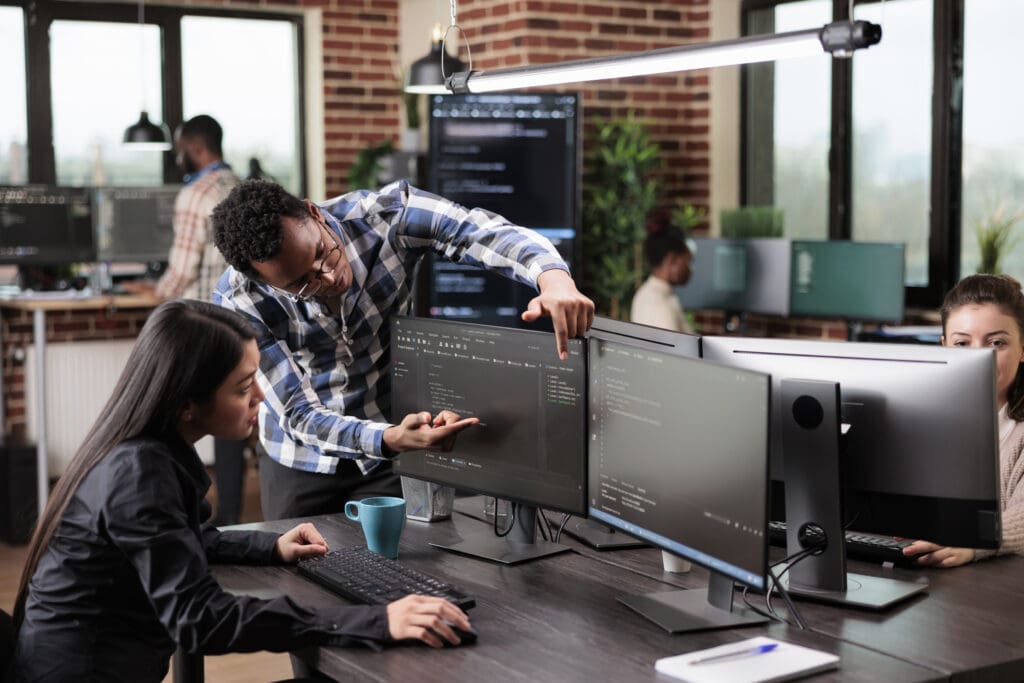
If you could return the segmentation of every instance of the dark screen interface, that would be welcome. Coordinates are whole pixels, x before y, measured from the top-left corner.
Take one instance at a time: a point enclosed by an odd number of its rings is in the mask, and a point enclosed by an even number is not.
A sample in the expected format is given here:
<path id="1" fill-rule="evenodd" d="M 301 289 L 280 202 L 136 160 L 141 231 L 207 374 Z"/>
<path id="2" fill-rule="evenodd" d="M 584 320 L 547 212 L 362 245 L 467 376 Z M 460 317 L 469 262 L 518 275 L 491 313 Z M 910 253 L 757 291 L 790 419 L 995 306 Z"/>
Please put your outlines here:
<path id="1" fill-rule="evenodd" d="M 482 423 L 459 433 L 453 451 L 446 453 L 427 451 L 405 454 L 398 458 L 396 470 L 402 474 L 553 509 L 581 513 L 585 510 L 586 451 L 585 446 L 585 354 L 582 340 L 569 340 L 569 360 L 558 360 L 553 335 L 538 332 L 417 318 L 396 318 L 392 328 L 392 422 L 397 422 L 406 414 L 425 410 L 434 415 L 445 408 L 465 417 L 478 417 Z"/>
<path id="2" fill-rule="evenodd" d="M 606 340 L 590 338 L 589 515 L 755 587 L 762 583 L 765 571 L 768 417 L 768 377 Z"/>

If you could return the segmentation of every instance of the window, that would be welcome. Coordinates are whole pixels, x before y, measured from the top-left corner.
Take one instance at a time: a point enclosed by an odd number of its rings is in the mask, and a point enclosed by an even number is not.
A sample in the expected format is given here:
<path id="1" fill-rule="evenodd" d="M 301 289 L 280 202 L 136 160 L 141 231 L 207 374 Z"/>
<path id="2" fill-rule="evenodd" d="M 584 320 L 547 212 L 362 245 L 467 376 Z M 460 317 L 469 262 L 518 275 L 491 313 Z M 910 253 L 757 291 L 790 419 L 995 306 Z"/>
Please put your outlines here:
<path id="1" fill-rule="evenodd" d="M 257 159 L 262 169 L 275 180 L 294 193 L 301 192 L 301 164 L 298 97 L 298 48 L 295 25 L 285 21 L 188 16 L 182 19 L 183 91 L 184 120 L 199 114 L 212 115 L 224 129 L 224 157 L 240 177 L 248 176 L 250 159 Z"/>
<path id="2" fill-rule="evenodd" d="M 818 58 L 784 60 L 775 65 L 774 102 L 774 206 L 783 210 L 786 236 L 796 238 L 826 238 L 828 233 L 828 149 L 829 145 L 831 76 L 829 61 Z M 831 20 L 831 0 L 812 0 L 775 7 L 775 32 L 785 32 L 823 26 Z"/>
<path id="3" fill-rule="evenodd" d="M 931 33 L 920 28 L 933 25 L 931 0 L 903 0 L 896 2 L 856 6 L 855 17 L 883 25 L 883 41 L 869 49 L 856 52 L 853 58 L 852 193 L 852 238 L 861 241 L 903 241 L 906 245 L 906 284 L 913 286 L 928 285 L 928 248 L 930 229 L 931 108 L 933 47 Z"/>
<path id="4" fill-rule="evenodd" d="M 961 273 L 965 275 L 976 271 L 981 260 L 974 225 L 1001 210 L 1005 215 L 1024 208 L 1024 129 L 1019 120 L 1024 107 L 1024 92 L 1010 75 L 1016 69 L 1012 51 L 1019 38 L 1017 30 L 1024 19 L 1024 5 L 1017 0 L 971 0 L 965 7 L 964 36 L 964 68 L 963 127 Z M 1024 242 L 1020 242 L 1003 259 L 1002 270 L 1019 279 L 1024 278 Z M 1024 220 L 1016 226 L 1017 236 L 1024 235 Z"/>
<path id="5" fill-rule="evenodd" d="M 24 184 L 27 180 L 27 121 L 25 63 L 24 22 L 22 8 L 0 6 L 0 64 L 4 65 L 0 72 L 0 184 Z"/>
<path id="6" fill-rule="evenodd" d="M 50 29 L 51 86 L 54 143 L 57 184 L 78 186 L 101 185 L 158 185 L 163 183 L 163 158 L 161 153 L 132 151 L 121 144 L 124 130 L 137 121 L 143 109 L 149 112 L 151 120 L 162 121 L 160 28 L 151 25 L 55 20 Z"/>
<path id="7" fill-rule="evenodd" d="M 831 78 L 806 73 L 801 79 L 802 88 L 786 88 L 782 80 L 791 60 L 774 64 L 774 86 L 761 94 L 744 87 L 743 202 L 749 205 L 771 203 L 785 206 L 788 235 L 794 208 L 817 223 L 823 211 L 809 202 L 792 199 L 802 191 L 825 198 L 828 230 L 807 236 L 866 241 L 899 241 L 907 244 L 906 304 L 916 307 L 935 307 L 960 275 L 962 233 L 964 259 L 978 259 L 974 239 L 961 224 L 961 202 L 965 222 L 983 187 L 994 187 L 981 172 L 999 161 L 993 152 L 1001 143 L 1006 164 L 1014 164 L 1024 150 L 1024 138 L 1011 119 L 1023 96 L 1006 83 L 1006 72 L 1014 62 L 1011 28 L 1024 12 L 1018 0 L 857 0 L 743 0 L 744 25 L 748 34 L 795 29 L 846 19 L 852 6 L 856 18 L 882 25 L 882 43 L 854 53 L 851 59 L 824 59 Z M 798 123 L 802 111 L 821 111 L 821 86 L 829 91 L 827 147 L 827 192 L 818 176 L 805 170 L 821 162 L 819 132 Z M 745 85 L 755 79 L 765 65 L 744 66 Z M 974 41 L 975 66 L 965 54 L 964 20 L 969 41 Z M 1012 185 L 1015 177 L 1024 178 L 1024 163 L 1018 163 L 1020 176 L 990 170 Z M 765 163 L 763 149 L 774 150 L 774 163 Z M 962 116 L 967 102 L 974 102 L 975 114 Z M 972 189 L 972 174 L 978 173 L 978 190 Z M 1020 255 L 1013 255 L 1024 269 L 1024 246 Z M 978 133 L 963 132 L 962 123 Z M 980 28 L 987 21 L 992 30 Z"/>

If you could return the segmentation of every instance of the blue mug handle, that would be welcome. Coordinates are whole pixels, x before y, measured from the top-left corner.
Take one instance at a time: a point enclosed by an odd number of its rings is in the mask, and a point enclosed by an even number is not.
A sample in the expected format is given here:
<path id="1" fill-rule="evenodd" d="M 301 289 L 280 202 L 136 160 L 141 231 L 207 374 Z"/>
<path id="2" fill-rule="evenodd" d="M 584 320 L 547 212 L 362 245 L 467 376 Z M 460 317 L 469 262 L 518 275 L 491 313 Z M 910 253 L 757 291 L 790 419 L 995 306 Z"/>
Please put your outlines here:
<path id="1" fill-rule="evenodd" d="M 360 503 L 355 501 L 350 501 L 345 504 L 344 512 L 347 518 L 354 521 L 359 521 Z"/>

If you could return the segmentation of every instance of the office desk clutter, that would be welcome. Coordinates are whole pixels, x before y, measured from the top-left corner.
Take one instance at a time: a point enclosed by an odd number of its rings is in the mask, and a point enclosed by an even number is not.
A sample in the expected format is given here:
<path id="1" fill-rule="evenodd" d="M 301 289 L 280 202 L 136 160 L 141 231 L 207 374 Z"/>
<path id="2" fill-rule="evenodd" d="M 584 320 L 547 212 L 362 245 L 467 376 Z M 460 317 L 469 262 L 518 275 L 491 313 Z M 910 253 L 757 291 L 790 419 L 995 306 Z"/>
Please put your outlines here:
<path id="1" fill-rule="evenodd" d="M 656 670 L 688 683 L 772 683 L 800 678 L 838 667 L 840 658 L 828 653 L 763 637 L 759 637 L 712 648 L 660 659 L 655 664 Z"/>

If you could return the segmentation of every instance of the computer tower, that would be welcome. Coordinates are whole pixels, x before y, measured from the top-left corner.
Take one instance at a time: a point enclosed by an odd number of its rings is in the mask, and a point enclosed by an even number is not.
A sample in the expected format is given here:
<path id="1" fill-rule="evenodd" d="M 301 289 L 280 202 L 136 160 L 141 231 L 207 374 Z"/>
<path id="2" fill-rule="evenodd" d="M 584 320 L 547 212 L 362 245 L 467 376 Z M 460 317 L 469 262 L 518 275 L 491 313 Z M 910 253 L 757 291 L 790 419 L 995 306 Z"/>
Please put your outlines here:
<path id="1" fill-rule="evenodd" d="M 0 447 L 0 539 L 7 543 L 26 543 L 29 539 L 37 519 L 37 489 L 36 480 L 37 464 L 35 447 L 28 445 Z"/>

